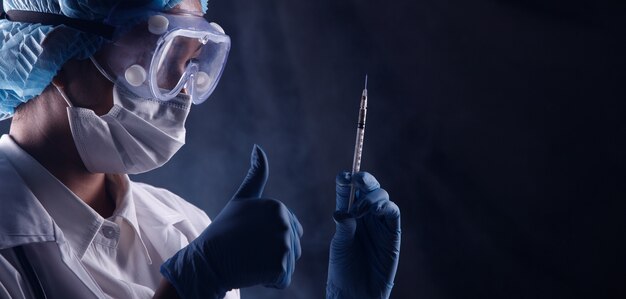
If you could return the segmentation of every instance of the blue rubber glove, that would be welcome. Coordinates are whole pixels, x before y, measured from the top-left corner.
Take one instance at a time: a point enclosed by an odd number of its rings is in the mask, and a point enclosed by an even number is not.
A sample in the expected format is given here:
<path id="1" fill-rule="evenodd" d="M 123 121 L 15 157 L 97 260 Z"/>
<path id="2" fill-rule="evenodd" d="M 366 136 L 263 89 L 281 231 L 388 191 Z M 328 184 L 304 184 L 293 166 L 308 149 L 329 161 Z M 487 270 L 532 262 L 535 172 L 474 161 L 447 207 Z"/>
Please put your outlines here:
<path id="1" fill-rule="evenodd" d="M 350 299 L 389 298 L 398 265 L 401 239 L 400 210 L 394 203 L 390 201 L 387 193 L 373 176 L 365 171 L 354 174 L 353 181 L 357 188 L 357 195 L 349 213 L 347 209 L 351 184 L 351 173 L 343 172 L 336 177 L 336 210 L 333 216 L 336 223 L 336 232 L 331 242 L 327 286 L 327 299 Z"/>
<path id="2" fill-rule="evenodd" d="M 251 167 L 246 177 L 235 195 L 202 234 L 164 263 L 161 267 L 161 273 L 175 288 L 182 299 L 199 298 L 223 298 L 228 290 L 261 284 L 269 287 L 284 288 L 289 285 L 296 261 L 301 256 L 300 238 L 302 234 L 302 228 L 295 215 L 283 204 L 279 200 L 261 198 L 268 175 L 267 159 L 261 148 L 255 145 L 251 157 Z"/>

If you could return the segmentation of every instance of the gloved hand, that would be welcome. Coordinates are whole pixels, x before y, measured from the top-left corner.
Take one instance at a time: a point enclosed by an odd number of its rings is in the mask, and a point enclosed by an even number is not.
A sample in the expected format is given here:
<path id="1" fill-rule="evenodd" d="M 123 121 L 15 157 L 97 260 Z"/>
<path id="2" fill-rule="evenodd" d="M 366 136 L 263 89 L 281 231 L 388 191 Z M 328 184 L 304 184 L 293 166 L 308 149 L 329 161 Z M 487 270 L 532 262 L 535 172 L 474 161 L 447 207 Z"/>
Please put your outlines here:
<path id="1" fill-rule="evenodd" d="M 390 201 L 387 193 L 373 176 L 365 171 L 354 174 L 353 181 L 356 186 L 357 194 L 349 212 L 347 210 L 351 184 L 351 173 L 343 172 L 336 177 L 336 210 L 333 216 L 336 223 L 336 232 L 331 242 L 327 286 L 326 294 L 328 299 L 350 299 L 389 298 L 398 264 L 401 238 L 400 217 L 400 210 L 394 203 Z"/>
<path id="2" fill-rule="evenodd" d="M 268 175 L 267 159 L 261 148 L 255 145 L 251 157 L 251 167 L 241 186 L 230 201 L 202 234 L 164 263 L 161 267 L 161 273 L 175 288 L 181 298 L 223 298 L 228 290 L 261 284 L 276 288 L 284 288 L 289 285 L 296 261 L 301 256 L 300 238 L 302 234 L 302 228 L 295 215 L 283 204 L 279 200 L 261 198 Z"/>

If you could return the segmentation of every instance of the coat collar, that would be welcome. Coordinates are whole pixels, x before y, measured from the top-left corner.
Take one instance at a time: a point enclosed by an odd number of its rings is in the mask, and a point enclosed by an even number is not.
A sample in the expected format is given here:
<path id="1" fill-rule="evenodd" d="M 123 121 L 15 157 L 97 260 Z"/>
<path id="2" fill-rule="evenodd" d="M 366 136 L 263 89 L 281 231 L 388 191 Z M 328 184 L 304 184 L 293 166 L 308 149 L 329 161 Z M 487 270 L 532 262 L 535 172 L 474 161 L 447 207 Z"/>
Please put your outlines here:
<path id="1" fill-rule="evenodd" d="M 14 173 L 1 176 L 4 177 L 21 178 L 21 184 L 15 184 L 12 188 L 18 190 L 26 189 L 31 195 L 27 198 L 23 198 L 18 195 L 7 195 L 7 200 L 12 201 L 5 204 L 10 209 L 15 206 L 15 201 L 28 201 L 28 207 L 32 210 L 22 211 L 15 211 L 15 214 L 25 213 L 27 215 L 36 215 L 41 218 L 47 218 L 52 220 L 55 226 L 59 228 L 57 235 L 62 233 L 80 259 L 104 223 L 104 219 L 75 195 L 36 160 L 17 145 L 9 135 L 3 135 L 0 139 L 0 151 L 6 159 L 12 168 Z M 15 227 L 11 229 L 24 230 L 36 230 L 45 229 L 45 226 L 41 228 L 35 228 L 43 224 L 37 222 L 29 223 L 21 222 L 19 227 Z M 44 209 L 35 209 L 36 205 Z"/>
<path id="2" fill-rule="evenodd" d="M 0 193 L 0 226 L 0 249 L 13 247 L 35 242 L 55 241 L 56 239 L 54 223 L 52 219 L 30 190 L 26 187 L 26 183 L 22 179 L 4 154 L 0 147 Z"/>
<path id="3" fill-rule="evenodd" d="M 7 135 L 3 135 L 0 139 L 0 197 L 0 223 L 0 249 L 36 242 L 67 240 L 79 258 L 82 257 L 105 220 L 80 200 L 69 190 L 32 157 L 25 152 Z M 111 175 L 106 178 L 115 193 L 117 207 L 114 217 L 121 217 L 131 225 L 142 243 L 147 256 L 147 250 L 143 241 L 138 218 L 144 219 L 143 225 L 165 228 L 186 219 L 175 207 L 171 207 L 158 197 L 166 190 L 131 182 L 126 175 Z M 67 198 L 62 205 L 55 201 L 56 197 Z M 56 215 L 53 221 L 51 213 Z M 78 227 L 75 223 L 82 223 Z M 72 211 L 70 215 L 66 211 Z"/>

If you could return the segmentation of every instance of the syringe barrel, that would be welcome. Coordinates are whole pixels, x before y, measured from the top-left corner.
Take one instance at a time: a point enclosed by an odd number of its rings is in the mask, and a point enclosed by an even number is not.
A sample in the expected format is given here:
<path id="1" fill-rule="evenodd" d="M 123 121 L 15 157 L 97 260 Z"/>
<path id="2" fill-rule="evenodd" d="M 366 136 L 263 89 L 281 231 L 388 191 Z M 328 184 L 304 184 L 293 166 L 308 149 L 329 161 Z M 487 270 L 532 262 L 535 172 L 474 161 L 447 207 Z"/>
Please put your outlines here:
<path id="1" fill-rule="evenodd" d="M 367 109 L 360 109 L 359 116 L 359 120 L 357 126 L 357 131 L 355 143 L 355 147 L 353 156 L 352 175 L 360 171 L 361 160 L 364 140 L 365 125 L 366 115 Z M 354 182 L 351 187 L 350 195 L 348 205 L 348 210 L 352 206 L 355 196 L 355 187 Z"/>
<path id="2" fill-rule="evenodd" d="M 366 122 L 367 108 L 367 89 L 365 88 L 362 93 L 360 104 L 359 115 L 357 125 L 357 130 L 354 153 L 353 157 L 352 174 L 354 174 L 360 171 L 361 159 L 363 147 L 365 126 Z M 354 183 L 352 183 L 348 205 L 348 212 L 354 201 L 356 189 Z M 367 75 L 366 77 L 366 87 L 367 85 Z"/>
<path id="3" fill-rule="evenodd" d="M 357 127 L 357 132 L 354 151 L 353 158 L 353 165 L 352 170 L 353 174 L 360 171 L 360 167 L 362 154 L 364 135 L 364 127 L 359 127 L 358 129 Z"/>

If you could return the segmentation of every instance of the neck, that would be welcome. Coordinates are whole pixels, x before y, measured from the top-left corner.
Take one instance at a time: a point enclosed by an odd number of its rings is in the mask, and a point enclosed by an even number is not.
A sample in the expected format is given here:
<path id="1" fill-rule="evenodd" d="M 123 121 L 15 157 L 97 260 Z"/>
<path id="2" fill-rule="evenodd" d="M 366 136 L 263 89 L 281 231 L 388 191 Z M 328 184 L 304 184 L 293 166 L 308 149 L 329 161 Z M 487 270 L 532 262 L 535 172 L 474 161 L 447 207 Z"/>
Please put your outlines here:
<path id="1" fill-rule="evenodd" d="M 111 217 L 116 204 L 107 193 L 105 175 L 101 173 L 92 173 L 87 170 L 82 161 L 75 146 L 67 118 L 65 101 L 59 95 L 54 93 L 54 87 L 49 87 L 36 99 L 30 101 L 16 113 L 11 124 L 10 135 L 20 147 L 34 158 L 54 176 L 77 196 L 98 213 L 105 218 Z"/>

